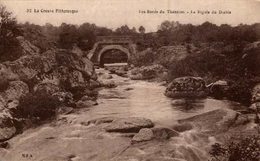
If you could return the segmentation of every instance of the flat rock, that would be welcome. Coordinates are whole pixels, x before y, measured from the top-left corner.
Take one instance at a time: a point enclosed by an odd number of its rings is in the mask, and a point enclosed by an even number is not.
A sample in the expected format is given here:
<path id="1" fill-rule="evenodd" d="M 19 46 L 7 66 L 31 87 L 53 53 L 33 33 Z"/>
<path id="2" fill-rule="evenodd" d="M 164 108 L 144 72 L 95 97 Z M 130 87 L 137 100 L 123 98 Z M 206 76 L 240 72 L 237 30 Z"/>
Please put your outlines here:
<path id="1" fill-rule="evenodd" d="M 109 125 L 105 127 L 105 130 L 108 132 L 120 132 L 124 133 L 135 132 L 139 132 L 140 129 L 145 128 L 150 128 L 154 126 L 153 122 L 150 120 L 145 118 L 135 117 L 130 117 L 128 118 L 124 118 L 116 119 Z"/>
<path id="2" fill-rule="evenodd" d="M 99 82 L 102 84 L 100 85 L 106 88 L 113 88 L 117 87 L 116 83 L 112 80 L 103 80 Z"/>
<path id="3" fill-rule="evenodd" d="M 91 120 L 90 119 L 87 123 L 87 125 L 92 123 L 93 124 L 97 125 L 106 123 L 110 123 L 114 121 L 116 118 L 114 117 L 102 117 L 104 118 L 99 118 Z"/>
<path id="4" fill-rule="evenodd" d="M 154 127 L 156 128 L 152 128 L 153 133 L 155 138 L 157 139 L 161 139 L 165 140 L 170 138 L 173 137 L 179 136 L 179 133 L 177 131 L 164 127 Z"/>
<path id="5" fill-rule="evenodd" d="M 86 108 L 94 106 L 98 104 L 96 101 L 88 100 L 84 101 L 80 100 L 77 102 L 76 103 L 76 108 Z"/>
<path id="6" fill-rule="evenodd" d="M 180 124 L 177 124 L 172 127 L 173 129 L 179 132 L 182 132 L 187 131 L 193 129 L 193 126 L 189 123 L 184 123 Z"/>

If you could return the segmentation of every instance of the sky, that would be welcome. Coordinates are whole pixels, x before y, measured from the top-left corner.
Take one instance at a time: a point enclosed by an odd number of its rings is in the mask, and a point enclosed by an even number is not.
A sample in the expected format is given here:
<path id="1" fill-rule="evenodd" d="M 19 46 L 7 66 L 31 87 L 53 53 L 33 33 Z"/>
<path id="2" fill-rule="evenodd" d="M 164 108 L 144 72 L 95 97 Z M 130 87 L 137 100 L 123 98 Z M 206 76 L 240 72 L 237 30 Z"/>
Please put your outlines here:
<path id="1" fill-rule="evenodd" d="M 99 26 L 102 26 L 114 29 L 126 24 L 130 27 L 134 27 L 138 28 L 141 25 L 145 27 L 146 31 L 156 31 L 163 20 L 178 21 L 185 24 L 190 23 L 196 25 L 208 21 L 218 25 L 223 24 L 237 25 L 241 23 L 246 24 L 260 23 L 260 0 L 73 0 L 0 0 L 0 3 L 6 6 L 8 10 L 12 12 L 19 22 L 28 22 L 36 24 L 43 25 L 46 23 L 50 23 L 57 26 L 61 24 L 62 22 L 79 25 L 85 22 L 94 23 Z M 74 14 L 64 13 L 33 13 L 34 9 L 41 11 L 42 10 L 54 10 L 58 9 L 69 10 L 76 10 L 79 12 Z M 178 14 L 168 14 L 166 10 L 179 11 L 183 11 L 186 13 Z M 166 11 L 164 13 L 147 13 L 148 10 Z M 231 14 L 219 14 L 219 10 L 231 12 Z M 211 14 L 202 14 L 197 11 L 209 11 Z M 27 9 L 32 9 L 31 13 L 27 13 Z M 212 11 L 216 11 L 218 14 L 212 14 Z M 192 9 L 193 14 L 190 13 Z M 145 11 L 146 13 L 139 13 Z"/>

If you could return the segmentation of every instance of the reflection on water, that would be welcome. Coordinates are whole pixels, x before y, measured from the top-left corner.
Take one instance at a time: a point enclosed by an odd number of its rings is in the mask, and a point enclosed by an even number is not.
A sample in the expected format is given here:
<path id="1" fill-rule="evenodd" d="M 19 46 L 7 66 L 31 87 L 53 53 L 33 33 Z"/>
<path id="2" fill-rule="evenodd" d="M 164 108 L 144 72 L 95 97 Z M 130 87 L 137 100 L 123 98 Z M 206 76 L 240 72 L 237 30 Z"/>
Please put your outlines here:
<path id="1" fill-rule="evenodd" d="M 206 100 L 202 99 L 191 99 L 183 98 L 185 99 L 180 99 L 174 100 L 172 101 L 172 105 L 175 110 L 179 110 L 185 112 L 195 112 L 204 108 L 204 101 Z"/>

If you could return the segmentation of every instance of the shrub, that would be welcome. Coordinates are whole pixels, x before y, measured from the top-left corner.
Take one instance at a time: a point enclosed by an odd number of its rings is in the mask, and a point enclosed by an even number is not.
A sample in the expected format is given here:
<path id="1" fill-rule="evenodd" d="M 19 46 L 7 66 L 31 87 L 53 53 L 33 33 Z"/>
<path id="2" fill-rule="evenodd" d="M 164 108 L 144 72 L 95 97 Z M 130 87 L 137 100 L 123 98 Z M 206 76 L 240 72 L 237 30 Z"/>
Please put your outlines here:
<path id="1" fill-rule="evenodd" d="M 248 78 L 241 78 L 234 81 L 230 82 L 230 86 L 227 91 L 227 98 L 231 100 L 240 102 L 246 105 L 250 105 L 251 95 L 251 91 L 254 86 L 255 83 L 250 79 Z"/>
<path id="2" fill-rule="evenodd" d="M 55 116 L 56 112 L 56 110 L 61 104 L 57 97 L 54 97 L 50 95 L 42 93 L 37 92 L 35 93 L 30 93 L 20 99 L 20 102 L 16 112 L 15 112 L 18 117 L 28 119 L 34 120 L 32 119 L 37 119 L 40 121 L 42 121 Z"/>
<path id="3" fill-rule="evenodd" d="M 226 145 L 223 145 L 216 143 L 213 145 L 211 151 L 209 152 L 212 158 L 211 161 L 259 161 L 260 157 L 260 136 L 258 135 L 259 136 L 242 137 L 240 141 L 236 142 L 232 142 Z"/>
<path id="4" fill-rule="evenodd" d="M 153 63 L 154 59 L 154 51 L 153 53 L 152 49 L 149 48 L 145 50 L 137 53 L 138 54 L 133 55 L 130 61 L 130 63 L 134 64 L 136 66 L 151 65 Z"/>

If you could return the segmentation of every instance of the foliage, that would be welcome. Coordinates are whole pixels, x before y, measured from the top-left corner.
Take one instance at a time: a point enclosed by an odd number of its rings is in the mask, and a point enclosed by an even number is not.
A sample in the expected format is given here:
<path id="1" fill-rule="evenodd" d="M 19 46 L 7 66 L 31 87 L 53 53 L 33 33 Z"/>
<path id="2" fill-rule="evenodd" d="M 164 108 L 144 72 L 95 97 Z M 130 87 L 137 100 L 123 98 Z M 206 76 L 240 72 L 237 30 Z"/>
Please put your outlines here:
<path id="1" fill-rule="evenodd" d="M 115 30 L 115 34 L 118 35 L 132 35 L 137 34 L 136 28 L 133 27 L 131 30 L 127 25 L 124 25 L 120 27 Z"/>
<path id="2" fill-rule="evenodd" d="M 233 80 L 230 83 L 229 82 L 230 86 L 227 92 L 227 98 L 231 100 L 240 102 L 246 105 L 250 105 L 251 95 L 251 89 L 254 87 L 255 83 L 254 81 L 249 78 L 239 78 L 241 79 Z"/>
<path id="3" fill-rule="evenodd" d="M 35 25 L 36 24 L 31 24 L 28 22 L 25 23 L 20 25 L 23 31 L 23 37 L 31 43 L 40 49 L 40 52 L 44 52 L 50 49 L 55 47 L 55 43 L 57 40 L 57 31 L 55 27 L 50 24 L 46 24 L 45 26 Z"/>
<path id="4" fill-rule="evenodd" d="M 30 93 L 20 99 L 20 102 L 16 112 L 15 112 L 18 116 L 19 117 L 32 120 L 36 118 L 39 118 L 39 120 L 45 120 L 54 116 L 55 116 L 56 112 L 56 110 L 61 104 L 57 97 L 54 97 L 48 94 L 44 93 L 34 92 L 35 93 Z"/>
<path id="5" fill-rule="evenodd" d="M 138 49 L 143 50 L 149 47 L 155 49 L 157 49 L 163 46 L 178 44 L 183 43 L 190 43 L 197 44 L 205 42 L 230 42 L 232 43 L 244 41 L 248 42 L 252 42 L 260 39 L 260 24 L 258 23 L 251 25 L 243 25 L 243 24 L 233 27 L 229 25 L 225 24 L 218 26 L 209 22 L 206 22 L 200 25 L 184 24 L 180 24 L 179 22 L 171 21 L 165 21 L 158 27 L 158 31 L 156 32 L 145 33 L 145 28 L 142 26 L 139 27 L 137 32 L 135 27 L 131 28 L 126 25 L 116 28 L 114 31 L 105 27 L 100 27 L 93 24 L 88 23 L 84 23 L 80 25 L 75 25 L 63 23 L 59 26 L 54 26 L 48 23 L 42 26 L 31 24 L 26 23 L 21 25 L 23 28 L 25 33 L 24 36 L 30 40 L 35 45 L 39 47 L 40 49 L 45 50 L 49 44 L 57 43 L 59 47 L 64 48 L 72 48 L 73 44 L 77 44 L 82 50 L 87 51 L 91 49 L 97 40 L 97 36 L 108 36 L 115 35 L 132 36 L 134 42 L 138 45 Z"/>
<path id="6" fill-rule="evenodd" d="M 236 142 L 234 141 L 225 145 L 222 145 L 218 143 L 215 143 L 212 147 L 211 151 L 209 152 L 212 158 L 211 161 L 259 161 L 260 157 L 260 137 L 259 135 L 257 136 L 253 136 L 242 138 L 241 139 L 241 140 Z"/>
<path id="7" fill-rule="evenodd" d="M 205 51 L 205 52 L 197 54 L 192 54 L 181 60 L 168 63 L 170 64 L 169 68 L 172 79 L 179 77 L 186 76 L 199 76 L 204 77 L 210 74 L 214 75 L 217 77 L 222 77 L 227 73 L 224 73 L 226 64 L 222 64 L 225 62 L 225 57 L 216 53 L 213 51 Z"/>
<path id="8" fill-rule="evenodd" d="M 172 21 L 164 21 L 159 25 L 158 30 L 155 34 L 146 33 L 144 37 L 146 43 L 143 43 L 150 47 L 154 47 L 155 45 L 154 41 L 156 41 L 156 47 L 167 46 L 173 45 L 177 43 L 181 43 L 185 42 L 188 43 L 192 43 L 217 42 L 230 42 L 232 43 L 245 41 L 248 42 L 252 42 L 260 40 L 260 24 L 258 23 L 251 25 L 247 25 L 241 24 L 237 26 L 233 27 L 229 25 L 225 24 L 218 26 L 209 22 L 205 22 L 200 25 L 185 24 L 181 24 L 177 21 L 178 22 Z M 149 34 L 149 39 L 145 38 Z"/>
<path id="9" fill-rule="evenodd" d="M 139 52 L 131 57 L 130 62 L 130 63 L 135 65 L 136 66 L 151 65 L 153 63 L 154 59 L 155 56 L 153 51 L 150 49 L 146 49 L 146 50 Z"/>
<path id="10" fill-rule="evenodd" d="M 144 34 L 145 32 L 145 28 L 142 26 L 140 26 L 138 30 L 141 34 Z"/>
<path id="11" fill-rule="evenodd" d="M 18 45 L 18 40 L 15 38 L 20 35 L 21 35 L 21 32 L 18 25 L 16 20 L 13 16 L 11 12 L 8 12 L 4 6 L 0 5 L 0 62 L 10 60 L 14 60 L 20 56 L 19 53 L 20 52 L 16 52 Z"/>

